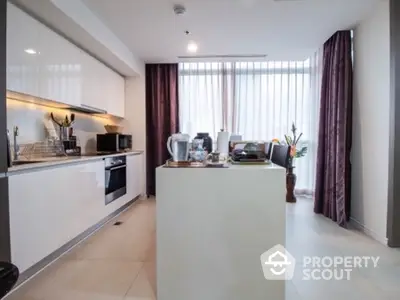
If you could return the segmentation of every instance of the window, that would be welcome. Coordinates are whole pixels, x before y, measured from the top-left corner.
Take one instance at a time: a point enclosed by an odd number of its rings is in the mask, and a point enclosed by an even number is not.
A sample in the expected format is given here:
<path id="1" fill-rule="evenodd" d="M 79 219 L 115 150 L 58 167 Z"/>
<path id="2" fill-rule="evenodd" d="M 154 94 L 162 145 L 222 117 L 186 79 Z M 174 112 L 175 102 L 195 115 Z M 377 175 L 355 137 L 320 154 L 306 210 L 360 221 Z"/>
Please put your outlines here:
<path id="1" fill-rule="evenodd" d="M 243 135 L 245 139 L 258 139 L 265 140 L 280 136 L 288 132 L 293 121 L 301 122 L 296 126 L 307 129 L 309 124 L 303 114 L 303 110 L 309 110 L 311 105 L 308 93 L 311 78 L 310 73 L 310 59 L 303 62 L 250 62 L 222 63 L 186 63 L 180 64 L 180 123 L 182 132 L 186 132 L 193 136 L 198 132 L 209 132 L 211 136 L 215 138 L 218 131 L 222 128 Z"/>
<path id="2" fill-rule="evenodd" d="M 320 90 L 321 66 L 319 62 L 320 56 L 319 51 L 316 55 L 304 61 L 235 62 L 183 63 L 179 65 L 179 92 L 180 128 L 181 132 L 188 133 L 193 138 L 199 132 L 208 132 L 215 142 L 217 134 L 222 128 L 232 133 L 241 134 L 244 140 L 270 140 L 274 138 L 283 139 L 285 134 L 289 134 L 293 121 L 303 134 L 302 141 L 308 144 L 309 150 L 307 156 L 296 162 L 296 172 L 299 176 L 298 188 L 311 191 L 314 183 Z"/>

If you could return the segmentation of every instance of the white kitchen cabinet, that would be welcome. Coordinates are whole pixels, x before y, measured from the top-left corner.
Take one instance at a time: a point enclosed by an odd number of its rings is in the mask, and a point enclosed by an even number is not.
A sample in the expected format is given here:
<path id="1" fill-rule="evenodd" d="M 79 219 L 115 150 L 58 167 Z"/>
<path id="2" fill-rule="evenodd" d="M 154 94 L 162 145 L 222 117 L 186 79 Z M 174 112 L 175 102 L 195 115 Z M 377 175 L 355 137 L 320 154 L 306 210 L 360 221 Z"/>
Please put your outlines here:
<path id="1" fill-rule="evenodd" d="M 39 57 L 40 69 L 40 82 L 39 97 L 75 106 L 80 106 L 82 100 L 81 95 L 82 84 L 81 57 L 83 51 L 71 43 L 42 24 L 40 24 L 40 31 L 39 38 L 40 44 L 39 49 L 41 49 Z"/>
<path id="2" fill-rule="evenodd" d="M 18 92 L 35 96 L 39 96 L 39 55 L 40 48 L 39 45 L 39 34 L 40 28 L 38 22 L 19 9 L 8 3 L 7 14 L 7 89 L 9 90 Z"/>
<path id="3" fill-rule="evenodd" d="M 90 57 L 90 59 L 84 59 L 83 61 L 91 63 L 89 67 L 85 68 L 84 79 L 89 83 L 83 88 L 87 87 L 85 96 L 83 98 L 84 104 L 101 109 L 112 115 L 119 117 L 124 117 L 125 101 L 125 82 L 124 78 L 103 64 Z"/>
<path id="4" fill-rule="evenodd" d="M 140 195 L 142 191 L 141 190 L 143 177 L 142 170 L 142 159 L 143 155 L 130 155 L 132 156 L 127 156 L 127 193 L 129 196 L 130 200 Z"/>
<path id="5" fill-rule="evenodd" d="M 22 272 L 74 238 L 81 233 L 100 221 L 105 215 L 104 182 L 104 161 L 99 161 L 65 166 L 9 176 L 10 229 L 12 261 Z"/>
<path id="6" fill-rule="evenodd" d="M 107 111 L 107 98 L 105 97 L 104 90 L 107 89 L 110 83 L 107 80 L 104 75 L 104 70 L 105 66 L 87 53 L 82 52 L 81 58 L 82 66 L 83 81 L 82 92 L 82 106 L 89 108 L 94 108 L 100 110 Z"/>
<path id="7" fill-rule="evenodd" d="M 106 112 L 119 117 L 124 117 L 125 89 L 125 79 L 93 57 L 24 12 L 12 4 L 8 2 L 7 35 L 7 89 L 13 91 L 55 101 L 73 106 L 80 106 Z M 34 50 L 35 54 L 26 53 L 25 50 Z"/>
<path id="8" fill-rule="evenodd" d="M 127 194 L 105 206 L 105 181 L 104 160 L 99 160 L 68 165 L 62 165 L 31 171 L 27 170 L 23 173 L 10 173 L 9 178 L 9 201 L 10 223 L 11 253 L 12 262 L 18 266 L 19 270 L 23 272 L 105 218 L 142 193 L 143 177 L 143 155 L 127 155 Z"/>
<path id="9" fill-rule="evenodd" d="M 108 113 L 115 116 L 123 118 L 125 115 L 125 79 L 121 76 L 113 71 L 108 69 L 109 77 L 111 82 L 109 90 L 108 99 Z"/>

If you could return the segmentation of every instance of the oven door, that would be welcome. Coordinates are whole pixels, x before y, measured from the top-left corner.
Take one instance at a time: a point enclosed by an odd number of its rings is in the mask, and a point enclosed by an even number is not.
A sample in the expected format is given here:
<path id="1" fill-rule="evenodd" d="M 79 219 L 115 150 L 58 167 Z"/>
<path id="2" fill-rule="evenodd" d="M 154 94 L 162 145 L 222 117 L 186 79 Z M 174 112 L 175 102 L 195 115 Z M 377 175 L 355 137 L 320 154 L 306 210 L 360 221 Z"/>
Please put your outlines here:
<path id="1" fill-rule="evenodd" d="M 126 189 L 126 164 L 120 164 L 122 165 L 117 165 L 105 168 L 105 203 L 106 205 L 126 194 L 127 190 Z"/>

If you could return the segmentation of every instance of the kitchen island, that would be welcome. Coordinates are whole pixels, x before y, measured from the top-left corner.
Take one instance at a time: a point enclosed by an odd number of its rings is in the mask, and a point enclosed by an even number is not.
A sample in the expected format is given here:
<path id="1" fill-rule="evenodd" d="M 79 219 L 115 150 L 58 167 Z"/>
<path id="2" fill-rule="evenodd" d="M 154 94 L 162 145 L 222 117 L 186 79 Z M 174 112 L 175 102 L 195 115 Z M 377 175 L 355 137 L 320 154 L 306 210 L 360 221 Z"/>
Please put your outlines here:
<path id="1" fill-rule="evenodd" d="M 258 300 L 272 299 L 277 300 L 285 300 L 285 281 L 269 281 L 264 278 L 260 255 L 277 244 L 285 245 L 285 193 L 286 169 L 273 165 L 262 166 L 231 166 L 227 168 L 173 168 L 159 167 L 156 172 L 157 246 L 157 300 L 174 300 L 178 299 L 193 300 L 241 300 L 245 299 Z"/>

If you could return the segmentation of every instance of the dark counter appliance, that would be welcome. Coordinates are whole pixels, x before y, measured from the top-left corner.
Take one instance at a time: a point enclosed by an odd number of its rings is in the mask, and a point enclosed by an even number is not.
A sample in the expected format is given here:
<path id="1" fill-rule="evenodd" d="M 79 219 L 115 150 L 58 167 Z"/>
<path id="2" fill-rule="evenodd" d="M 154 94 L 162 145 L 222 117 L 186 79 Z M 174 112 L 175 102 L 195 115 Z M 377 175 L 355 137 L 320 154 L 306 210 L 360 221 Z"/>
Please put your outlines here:
<path id="1" fill-rule="evenodd" d="M 124 151 L 129 150 L 132 148 L 132 136 L 130 135 L 114 133 L 107 133 L 105 134 L 97 134 L 97 151 L 100 152 L 115 153 Z"/>
<path id="2" fill-rule="evenodd" d="M 231 157 L 233 161 L 238 162 L 263 162 L 267 159 L 265 151 L 253 150 L 236 149 L 231 153 Z"/>
<path id="3" fill-rule="evenodd" d="M 205 150 L 209 153 L 213 152 L 212 151 L 213 145 L 213 141 L 211 137 L 210 138 L 209 133 L 197 133 L 197 136 L 193 139 L 202 139 L 203 141 L 203 146 L 204 150 Z"/>

